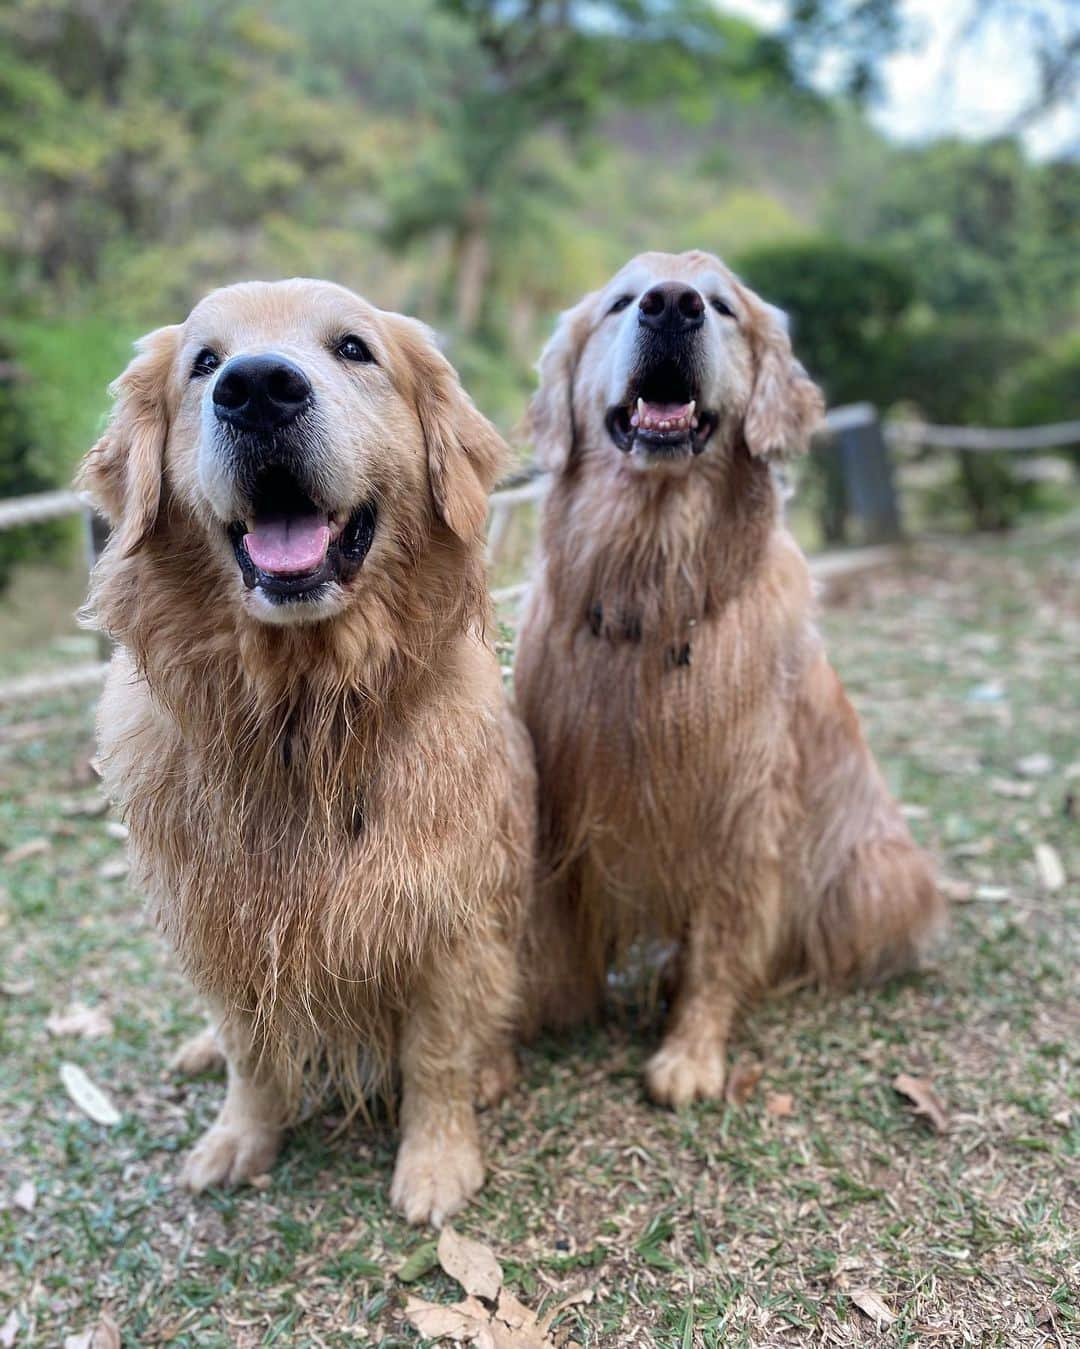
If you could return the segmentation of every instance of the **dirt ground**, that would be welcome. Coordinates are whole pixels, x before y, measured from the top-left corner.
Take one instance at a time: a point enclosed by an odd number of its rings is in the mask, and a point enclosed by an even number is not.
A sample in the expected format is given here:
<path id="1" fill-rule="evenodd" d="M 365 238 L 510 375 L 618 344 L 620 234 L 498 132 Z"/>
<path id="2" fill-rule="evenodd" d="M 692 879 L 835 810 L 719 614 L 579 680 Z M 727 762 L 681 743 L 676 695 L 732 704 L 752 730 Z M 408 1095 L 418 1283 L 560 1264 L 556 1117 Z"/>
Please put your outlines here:
<path id="1" fill-rule="evenodd" d="M 909 563 L 847 585 L 822 616 L 832 652 L 915 832 L 935 855 L 954 899 L 952 933 L 929 970 L 875 990 L 827 997 L 805 987 L 771 999 L 748 1014 L 733 1047 L 753 1085 L 745 1102 L 698 1106 L 678 1116 L 650 1106 L 640 1073 L 659 1029 L 628 1014 L 599 1029 L 525 1050 L 521 1087 L 482 1121 L 491 1169 L 483 1195 L 456 1226 L 492 1248 L 516 1297 L 534 1309 L 583 1293 L 557 1320 L 557 1335 L 584 1345 L 1057 1345 L 1080 1344 L 1077 1058 L 1080 1005 L 1076 978 L 1080 853 L 1080 530 L 920 547 Z M 112 1319 L 124 1345 L 391 1345 L 417 1342 L 401 1315 L 406 1289 L 395 1273 L 411 1253 L 423 1273 L 408 1291 L 447 1304 L 462 1294 L 423 1250 L 431 1235 L 408 1228 L 387 1207 L 394 1137 L 388 1128 L 336 1130 L 332 1111 L 300 1126 L 265 1187 L 194 1199 L 175 1189 L 179 1157 L 214 1114 L 220 1082 L 172 1080 L 164 1064 L 185 1033 L 200 1025 L 199 1009 L 125 883 L 121 831 L 103 809 L 89 764 L 92 707 L 86 698 L 24 707 L 0 726 L 0 1195 L 0 1346 L 55 1345 Z M 61 1084 L 61 1064 L 75 1064 L 109 1095 L 121 1117 L 112 1127 L 92 1122 Z M 892 1084 L 900 1073 L 932 1086 L 944 1109 L 943 1132 Z M 91 1010 L 65 1031 L 46 1022 L 75 1004 Z"/>

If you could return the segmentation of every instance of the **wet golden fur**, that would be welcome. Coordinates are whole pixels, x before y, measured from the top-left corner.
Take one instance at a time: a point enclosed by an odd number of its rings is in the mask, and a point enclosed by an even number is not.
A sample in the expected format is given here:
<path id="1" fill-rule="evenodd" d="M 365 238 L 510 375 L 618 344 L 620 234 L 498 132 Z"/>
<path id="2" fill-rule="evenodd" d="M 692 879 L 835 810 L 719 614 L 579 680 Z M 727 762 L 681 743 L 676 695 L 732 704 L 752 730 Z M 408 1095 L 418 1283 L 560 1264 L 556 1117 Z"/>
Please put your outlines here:
<path id="1" fill-rule="evenodd" d="M 805 560 L 783 522 L 768 459 L 804 450 L 823 407 L 774 315 L 713 257 L 647 254 L 565 315 L 543 355 L 531 420 L 539 455 L 555 477 L 544 508 L 539 572 L 521 626 L 515 680 L 518 702 L 534 740 L 538 763 L 541 885 L 526 967 L 533 971 L 532 1021 L 562 1024 L 597 1010 L 607 971 L 636 945 L 677 943 L 676 990 L 665 1038 L 646 1071 L 654 1098 L 675 1105 L 722 1091 L 728 1028 L 737 1006 L 794 966 L 826 981 L 876 977 L 909 963 L 943 915 L 932 873 L 888 793 L 814 626 L 812 592 Z M 697 284 L 716 276 L 736 313 L 710 339 L 722 353 L 720 422 L 704 453 L 690 461 L 642 469 L 613 445 L 604 424 L 616 323 L 609 314 L 612 298 L 668 278 Z"/>
<path id="2" fill-rule="evenodd" d="M 530 882 L 533 772 L 527 736 L 508 708 L 486 630 L 488 615 L 481 531 L 503 448 L 421 326 L 324 283 L 297 281 L 215 291 L 182 325 L 151 334 L 117 385 L 112 422 L 83 465 L 82 482 L 114 523 L 114 533 L 92 579 L 92 617 L 118 644 L 98 718 L 105 782 L 129 824 L 136 875 L 191 978 L 212 1007 L 231 1080 L 222 1116 L 189 1159 L 184 1177 L 191 1188 L 247 1178 L 270 1163 L 307 1082 L 326 1073 L 352 1107 L 401 1076 L 401 1140 L 393 1199 L 411 1220 L 442 1220 L 477 1188 L 483 1175 L 472 1105 L 479 1081 L 494 1093 L 506 1066 L 504 1035 L 517 1010 L 515 949 Z M 221 524 L 209 509 L 195 469 L 205 392 L 188 381 L 193 352 L 211 342 L 225 352 L 273 347 L 301 362 L 316 386 L 333 471 L 357 494 L 378 500 L 379 517 L 371 552 L 328 618 L 274 626 L 251 608 Z M 361 333 L 377 357 L 375 367 L 345 368 L 326 347 L 345 330 Z"/>

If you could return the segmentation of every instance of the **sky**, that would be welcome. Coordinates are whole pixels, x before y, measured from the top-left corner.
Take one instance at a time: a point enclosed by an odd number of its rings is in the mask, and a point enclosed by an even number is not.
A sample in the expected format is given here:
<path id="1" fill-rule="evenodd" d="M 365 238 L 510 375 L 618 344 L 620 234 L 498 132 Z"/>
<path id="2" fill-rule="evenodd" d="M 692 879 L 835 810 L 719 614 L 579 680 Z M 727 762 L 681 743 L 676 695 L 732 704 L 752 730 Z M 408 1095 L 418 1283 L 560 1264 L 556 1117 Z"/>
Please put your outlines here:
<path id="1" fill-rule="evenodd" d="M 1024 31 L 997 17 L 987 21 L 972 39 L 957 41 L 979 0 L 900 0 L 914 34 L 912 48 L 893 55 L 883 66 L 884 97 L 871 111 L 872 120 L 890 137 L 911 142 L 948 134 L 978 139 L 1010 129 L 1039 88 L 1035 58 L 1018 36 Z M 1023 137 L 1031 153 L 1037 157 L 1080 152 L 1080 103 L 1061 107 L 1023 129 Z M 784 0 L 719 0 L 724 9 L 742 14 L 768 29 L 782 22 L 788 6 Z M 1065 16 L 1076 0 L 1041 0 L 1046 13 L 1064 27 Z"/>

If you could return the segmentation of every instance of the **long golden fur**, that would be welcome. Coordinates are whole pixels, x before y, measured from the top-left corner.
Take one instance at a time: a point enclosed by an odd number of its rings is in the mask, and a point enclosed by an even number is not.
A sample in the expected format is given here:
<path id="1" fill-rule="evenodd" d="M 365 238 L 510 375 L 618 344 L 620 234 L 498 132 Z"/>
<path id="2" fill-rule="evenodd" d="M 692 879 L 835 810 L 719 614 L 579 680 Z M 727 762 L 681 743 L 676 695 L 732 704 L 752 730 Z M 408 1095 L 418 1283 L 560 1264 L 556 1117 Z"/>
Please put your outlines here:
<path id="1" fill-rule="evenodd" d="M 506 1034 L 518 1009 L 515 952 L 531 880 L 534 779 L 528 739 L 507 704 L 489 640 L 481 529 L 504 447 L 421 326 L 324 282 L 296 281 L 234 286 L 209 295 L 184 323 L 152 333 L 115 386 L 117 401 L 109 427 L 83 463 L 82 482 L 113 523 L 114 533 L 92 579 L 91 615 L 119 643 L 99 710 L 99 738 L 106 783 L 128 822 L 135 868 L 158 920 L 213 1012 L 230 1079 L 221 1116 L 188 1158 L 183 1177 L 191 1188 L 246 1179 L 270 1165 L 307 1082 L 329 1080 L 354 1108 L 401 1076 L 401 1143 L 392 1189 L 393 1202 L 411 1221 L 442 1221 L 478 1188 L 484 1175 L 472 1103 L 478 1090 L 493 1094 L 506 1084 Z M 355 577 L 315 605 L 272 609 L 260 591 L 245 587 L 218 508 L 209 380 L 192 378 L 192 363 L 204 347 L 219 355 L 274 350 L 303 367 L 315 390 L 320 472 L 353 502 L 372 501 L 379 511 L 370 550 Z M 342 361 L 332 348 L 345 333 L 361 335 L 375 361 L 359 366 Z M 185 1054 L 190 1065 L 212 1053 L 205 1039 Z"/>
<path id="2" fill-rule="evenodd" d="M 676 990 L 664 1041 L 648 1065 L 647 1082 L 654 1099 L 677 1106 L 722 1092 L 729 1025 L 738 1005 L 794 966 L 826 981 L 878 977 L 909 962 L 944 915 L 932 872 L 885 787 L 813 623 L 811 586 L 805 561 L 783 522 L 769 459 L 803 452 L 822 410 L 821 396 L 798 365 L 778 318 L 714 257 L 692 254 L 644 254 L 565 314 L 543 355 L 530 421 L 540 457 L 555 476 L 543 513 L 540 568 L 522 624 L 515 675 L 516 696 L 534 741 L 538 764 L 541 882 L 526 968 L 534 972 L 532 1020 L 561 1024 L 596 1010 L 607 971 L 636 945 L 677 943 Z M 699 370 L 695 409 L 695 453 L 645 454 L 629 432 L 642 330 L 636 302 L 658 284 L 676 282 L 705 297 L 706 316 L 690 301 Z M 621 449 L 611 431 L 613 416 L 623 429 Z"/>

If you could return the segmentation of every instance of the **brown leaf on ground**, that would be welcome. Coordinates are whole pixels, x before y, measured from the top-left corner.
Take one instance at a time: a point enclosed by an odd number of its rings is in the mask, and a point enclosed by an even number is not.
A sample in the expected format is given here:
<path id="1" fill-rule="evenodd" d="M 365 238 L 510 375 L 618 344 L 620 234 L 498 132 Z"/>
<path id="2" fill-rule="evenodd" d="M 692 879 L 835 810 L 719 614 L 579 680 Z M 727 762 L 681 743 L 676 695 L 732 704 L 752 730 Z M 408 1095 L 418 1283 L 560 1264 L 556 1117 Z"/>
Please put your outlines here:
<path id="1" fill-rule="evenodd" d="M 35 856 L 49 852 L 52 847 L 51 841 L 45 837 L 36 837 L 28 840 L 6 851 L 3 856 L 4 865 L 11 866 Z"/>
<path id="2" fill-rule="evenodd" d="M 25 996 L 32 992 L 34 985 L 32 980 L 24 979 L 25 980 L 5 981 L 0 984 L 0 993 L 7 997 L 16 998 Z"/>
<path id="3" fill-rule="evenodd" d="M 725 1099 L 730 1105 L 743 1106 L 753 1093 L 763 1073 L 763 1064 L 753 1060 L 739 1059 L 732 1067 L 725 1088 Z"/>
<path id="4" fill-rule="evenodd" d="M 0 1345 L 5 1349 L 10 1349 L 14 1344 L 20 1328 L 20 1323 L 16 1312 L 12 1310 L 0 1328 Z"/>
<path id="5" fill-rule="evenodd" d="M 1057 892 L 1065 885 L 1066 875 L 1060 856 L 1052 845 L 1045 843 L 1037 843 L 1034 850 L 1035 863 L 1043 889 L 1049 893 Z"/>
<path id="6" fill-rule="evenodd" d="M 460 1235 L 448 1225 L 441 1230 L 437 1247 L 438 1260 L 444 1271 L 459 1283 L 467 1294 L 493 1301 L 498 1295 L 503 1279 L 502 1269 L 489 1247 L 477 1241 Z"/>
<path id="7" fill-rule="evenodd" d="M 113 1023 L 106 1013 L 99 1007 L 88 1007 L 79 1003 L 73 1003 L 64 1013 L 52 1013 L 45 1021 L 46 1028 L 50 1034 L 57 1037 L 66 1036 L 77 1036 L 88 1039 L 107 1036 L 113 1033 Z"/>
<path id="8" fill-rule="evenodd" d="M 14 1205 L 28 1213 L 33 1212 L 36 1202 L 36 1188 L 32 1182 L 28 1180 L 21 1183 L 14 1192 L 13 1197 Z"/>
<path id="9" fill-rule="evenodd" d="M 793 1115 L 794 1103 L 793 1095 L 789 1093 L 769 1093 L 766 1098 L 765 1105 L 766 1113 L 775 1118 L 785 1118 Z"/>
<path id="10" fill-rule="evenodd" d="M 927 1117 L 936 1131 L 940 1133 L 948 1132 L 949 1120 L 946 1109 L 929 1081 L 902 1072 L 892 1081 L 895 1090 L 906 1097 L 914 1104 L 916 1113 Z"/>
<path id="11" fill-rule="evenodd" d="M 104 1092 L 96 1086 L 82 1069 L 70 1063 L 63 1063 L 60 1068 L 60 1077 L 66 1091 L 71 1099 L 82 1112 L 99 1124 L 111 1126 L 120 1122 L 121 1116 Z"/>
<path id="12" fill-rule="evenodd" d="M 848 1295 L 852 1302 L 865 1314 L 873 1319 L 877 1325 L 882 1326 L 890 1325 L 897 1319 L 895 1314 L 877 1293 L 867 1287 L 858 1287 L 848 1291 Z"/>
<path id="13" fill-rule="evenodd" d="M 543 1317 L 541 1325 L 545 1331 L 549 1331 L 555 1320 L 566 1310 L 573 1306 L 590 1304 L 595 1296 L 595 1291 L 590 1288 L 573 1293 L 564 1298 Z"/>
<path id="14" fill-rule="evenodd" d="M 463 1302 L 447 1306 L 432 1303 L 411 1294 L 406 1300 L 405 1317 L 421 1335 L 430 1339 L 447 1339 L 462 1343 L 475 1342 L 481 1333 L 487 1333 L 490 1339 L 489 1323 L 490 1317 L 483 1305 L 472 1297 Z"/>
<path id="15" fill-rule="evenodd" d="M 504 1287 L 499 1292 L 497 1305 L 494 1315 L 508 1327 L 514 1329 L 531 1327 L 537 1325 L 537 1316 L 532 1310 L 525 1306 L 512 1294 Z"/>
<path id="16" fill-rule="evenodd" d="M 1029 799 L 1035 795 L 1036 788 L 1033 782 L 998 778 L 991 778 L 990 783 L 991 790 L 997 795 L 1009 799 Z"/>
<path id="17" fill-rule="evenodd" d="M 121 1339 L 117 1324 L 109 1314 L 103 1312 L 96 1326 L 90 1330 L 77 1335 L 69 1336 L 64 1340 L 64 1349 L 120 1349 Z"/>

